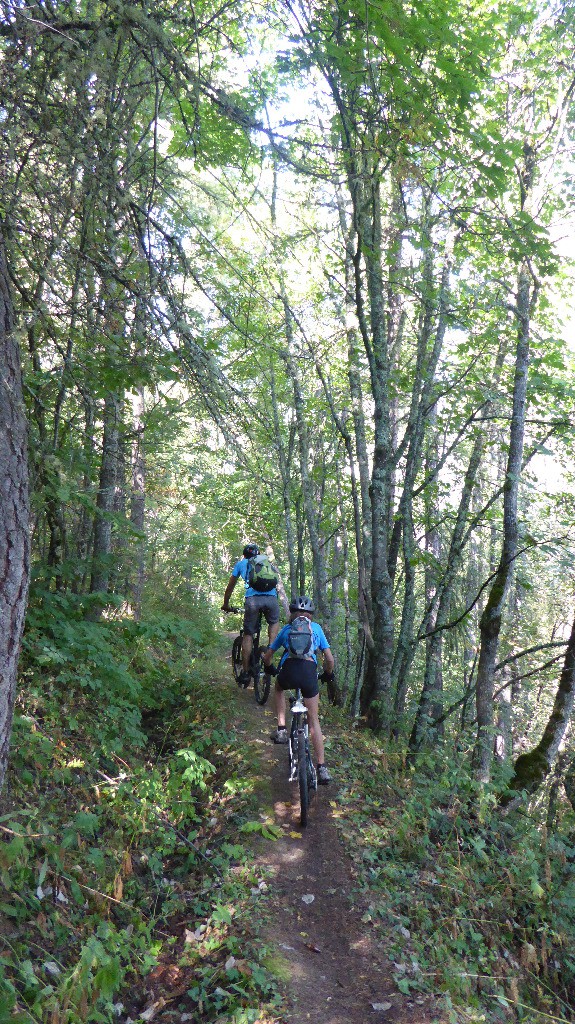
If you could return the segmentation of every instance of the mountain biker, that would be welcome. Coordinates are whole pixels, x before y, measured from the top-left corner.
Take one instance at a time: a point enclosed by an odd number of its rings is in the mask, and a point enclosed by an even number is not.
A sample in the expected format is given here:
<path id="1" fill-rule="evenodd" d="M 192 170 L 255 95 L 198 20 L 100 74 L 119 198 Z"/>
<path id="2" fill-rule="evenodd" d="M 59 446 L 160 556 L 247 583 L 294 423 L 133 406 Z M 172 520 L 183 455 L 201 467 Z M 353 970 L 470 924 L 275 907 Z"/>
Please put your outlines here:
<path id="1" fill-rule="evenodd" d="M 242 669 L 238 681 L 239 685 L 247 687 L 251 677 L 249 669 L 253 646 L 253 635 L 257 628 L 260 613 L 264 615 L 268 626 L 268 643 L 272 643 L 277 635 L 279 626 L 279 605 L 277 593 L 277 570 L 265 556 L 261 556 L 257 544 L 249 543 L 243 548 L 243 557 L 234 566 L 223 597 L 222 611 L 230 612 L 229 601 L 237 581 L 241 576 L 245 586 L 245 597 L 242 648 Z M 259 556 L 268 578 L 263 582 L 253 579 L 254 561 Z M 275 572 L 275 585 L 271 585 L 274 579 L 273 574 Z M 262 585 L 269 589 L 261 590 Z M 250 582 L 251 575 L 253 580 L 253 586 Z"/>
<path id="2" fill-rule="evenodd" d="M 307 711 L 309 730 L 317 759 L 318 782 L 324 786 L 332 780 L 324 761 L 324 743 L 319 720 L 319 692 L 316 650 L 322 651 L 323 660 L 323 672 L 320 678 L 325 681 L 333 680 L 334 659 L 326 637 L 320 625 L 312 620 L 315 609 L 313 602 L 307 595 L 292 598 L 289 607 L 291 620 L 279 633 L 263 654 L 265 670 L 269 672 L 272 663 L 273 651 L 284 648 L 277 672 L 275 687 L 275 703 L 277 718 L 277 729 L 272 738 L 275 743 L 287 743 L 285 690 L 300 688 Z M 306 625 L 301 619 L 307 619 L 308 647 L 304 654 Z M 297 647 L 294 637 L 297 630 Z"/>

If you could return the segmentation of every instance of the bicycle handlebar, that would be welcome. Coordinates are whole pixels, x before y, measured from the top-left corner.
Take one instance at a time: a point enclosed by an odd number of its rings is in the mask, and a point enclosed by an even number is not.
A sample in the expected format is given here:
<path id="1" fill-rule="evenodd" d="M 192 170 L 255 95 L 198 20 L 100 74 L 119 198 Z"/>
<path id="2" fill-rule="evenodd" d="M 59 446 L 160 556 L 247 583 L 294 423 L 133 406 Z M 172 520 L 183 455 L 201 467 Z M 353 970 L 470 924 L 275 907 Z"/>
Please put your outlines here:
<path id="1" fill-rule="evenodd" d="M 221 609 L 223 611 L 227 614 L 230 613 L 240 614 L 243 610 L 237 607 L 233 606 L 226 607 L 222 606 Z"/>

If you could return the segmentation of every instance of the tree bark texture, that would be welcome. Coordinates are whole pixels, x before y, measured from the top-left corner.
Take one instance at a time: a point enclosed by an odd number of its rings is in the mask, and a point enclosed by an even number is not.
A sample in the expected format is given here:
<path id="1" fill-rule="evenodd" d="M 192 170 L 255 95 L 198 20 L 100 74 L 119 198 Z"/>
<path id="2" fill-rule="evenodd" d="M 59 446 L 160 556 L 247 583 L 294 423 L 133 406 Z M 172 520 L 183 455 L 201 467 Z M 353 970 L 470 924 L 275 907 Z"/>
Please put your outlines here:
<path id="1" fill-rule="evenodd" d="M 415 544 L 413 513 L 413 495 L 416 478 L 422 466 L 426 428 L 433 413 L 433 391 L 436 373 L 445 335 L 451 260 L 447 253 L 442 272 L 438 304 L 433 301 L 434 284 L 431 234 L 428 230 L 428 247 L 424 263 L 423 286 L 423 302 L 411 404 L 405 440 L 408 441 L 404 472 L 404 482 L 397 519 L 402 524 L 404 596 L 400 626 L 392 665 L 392 686 L 394 691 L 396 719 L 401 711 L 410 668 L 415 652 L 414 634 L 416 577 L 414 564 Z M 395 577 L 395 567 L 389 558 L 388 565 L 391 575 Z"/>
<path id="2" fill-rule="evenodd" d="M 540 741 L 533 750 L 519 756 L 514 765 L 514 774 L 508 785 L 508 792 L 501 803 L 506 804 L 516 799 L 518 793 L 523 792 L 531 795 L 537 791 L 553 767 L 570 722 L 575 701 L 575 617 L 565 654 L 562 671 L 551 714 Z"/>
<path id="3" fill-rule="evenodd" d="M 374 404 L 374 449 L 371 484 L 372 540 L 372 563 L 371 590 L 373 614 L 373 648 L 369 655 L 362 696 L 362 710 L 367 712 L 370 724 L 377 730 L 390 731 L 392 713 L 391 674 L 394 640 L 393 601 L 393 581 L 388 570 L 389 529 L 391 513 L 394 455 L 392 449 L 389 392 L 389 355 L 387 341 L 383 283 L 380 182 L 376 175 L 366 181 L 356 180 L 350 173 L 350 189 L 353 201 L 355 227 L 358 244 L 354 262 L 356 307 L 369 365 L 371 386 Z M 369 312 L 369 331 L 366 325 L 361 264 L 362 258 L 366 271 Z"/>
<path id="4" fill-rule="evenodd" d="M 103 442 L 97 499 L 97 510 L 94 529 L 93 562 L 90 593 L 107 591 L 110 573 L 109 561 L 111 550 L 112 524 L 112 515 L 114 508 L 119 446 L 119 400 L 117 395 L 108 392 L 105 400 Z M 97 620 L 102 612 L 102 606 L 95 606 L 90 617 Z"/>
<path id="5" fill-rule="evenodd" d="M 293 390 L 300 460 L 300 472 L 304 510 L 312 557 L 312 564 L 314 587 L 314 599 L 320 620 L 328 638 L 330 634 L 330 608 L 328 598 L 328 586 L 325 556 L 318 529 L 316 507 L 309 467 L 309 454 L 310 450 L 304 400 L 294 362 L 293 351 L 294 340 L 292 319 L 285 291 L 282 296 L 284 305 L 286 338 L 288 343 L 284 358 L 287 374 L 291 382 Z"/>
<path id="6" fill-rule="evenodd" d="M 523 266 L 519 272 L 516 309 L 519 325 L 516 351 L 513 399 L 508 456 L 504 488 L 503 537 L 501 554 L 496 576 L 491 588 L 480 622 L 480 648 L 476 684 L 477 739 L 474 754 L 474 768 L 479 781 L 488 782 L 490 777 L 493 737 L 493 718 L 494 714 L 493 693 L 494 674 L 504 605 L 517 551 L 518 533 L 517 509 L 524 440 L 527 384 L 528 380 L 530 330 L 530 314 L 535 295 L 531 296 L 531 278 L 527 266 Z"/>
<path id="7" fill-rule="evenodd" d="M 144 388 L 140 385 L 132 398 L 132 416 L 133 434 L 131 458 L 131 475 L 130 522 L 140 535 L 136 542 L 135 563 L 131 581 L 131 596 L 134 618 L 139 621 L 141 613 L 142 598 L 145 579 L 145 541 L 144 536 L 145 520 L 146 471 L 144 447 L 144 415 L 145 411 Z"/>
<path id="8" fill-rule="evenodd" d="M 3 785 L 8 761 L 17 678 L 17 668 L 25 616 L 29 577 L 29 505 L 26 419 L 23 406 L 20 355 L 19 348 L 14 333 L 14 314 L 3 238 L 0 233 L 0 789 Z"/>
<path id="9" fill-rule="evenodd" d="M 278 466 L 282 483 L 282 499 L 284 512 L 290 583 L 290 598 L 296 596 L 298 591 L 297 578 L 297 548 L 292 517 L 292 493 L 290 452 L 286 450 L 281 430 L 273 362 L 270 359 L 270 393 Z"/>

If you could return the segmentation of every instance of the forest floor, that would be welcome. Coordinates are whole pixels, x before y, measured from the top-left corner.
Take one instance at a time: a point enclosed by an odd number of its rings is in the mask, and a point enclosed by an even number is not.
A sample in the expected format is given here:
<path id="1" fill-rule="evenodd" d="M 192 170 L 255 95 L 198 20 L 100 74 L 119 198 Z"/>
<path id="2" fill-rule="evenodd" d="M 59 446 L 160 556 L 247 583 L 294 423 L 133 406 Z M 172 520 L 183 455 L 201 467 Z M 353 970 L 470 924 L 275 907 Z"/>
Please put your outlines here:
<path id="1" fill-rule="evenodd" d="M 370 924 L 362 920 L 368 905 L 354 883 L 355 868 L 337 829 L 338 799 L 337 772 L 330 786 L 319 787 L 310 807 L 307 828 L 300 828 L 298 786 L 288 782 L 286 747 L 272 744 L 270 737 L 276 723 L 272 712 L 273 690 L 268 706 L 262 709 L 255 704 L 252 689 L 239 691 L 232 681 L 221 684 L 232 687 L 237 714 L 236 727 L 247 742 L 256 746 L 268 783 L 261 786 L 262 816 L 273 821 L 283 832 L 277 841 L 257 841 L 257 857 L 270 874 L 267 904 L 263 909 L 262 938 L 276 953 L 276 962 L 284 961 L 283 984 L 285 1006 L 280 1019 L 288 1024 L 427 1024 L 441 1020 L 431 998 L 418 994 L 414 1000 L 399 992 L 393 978 L 393 966 Z M 326 736 L 328 749 L 338 743 L 337 734 Z"/>
<path id="2" fill-rule="evenodd" d="M 288 783 L 286 748 L 273 745 L 274 711 L 256 706 L 252 689 L 239 690 L 232 677 L 229 655 L 231 635 L 215 638 L 211 622 L 192 630 L 187 620 L 129 628 L 126 623 L 88 626 L 78 617 L 61 633 L 52 625 L 29 633 L 25 689 L 14 722 L 13 754 L 2 809 L 0 836 L 0 1024 L 75 1024 L 95 1021 L 125 1024 L 419 1024 L 573 1021 L 572 848 L 558 834 L 548 841 L 528 819 L 483 821 L 468 811 L 470 787 L 452 748 L 424 758 L 417 772 L 406 772 L 401 748 L 383 743 L 322 700 L 321 716 L 332 783 L 315 794 L 306 828 L 300 828 L 297 786 Z M 101 675 L 84 668 L 88 696 L 70 690 L 68 665 L 78 663 L 78 650 L 102 666 Z M 58 669 L 45 679 L 47 649 Z M 128 682 L 140 704 L 125 703 Z"/>
<path id="3" fill-rule="evenodd" d="M 307 827 L 301 828 L 298 786 L 287 781 L 287 747 L 272 744 L 271 734 L 275 726 L 272 695 L 266 708 L 256 706 L 252 688 L 240 690 L 233 679 L 228 662 L 224 671 L 214 670 L 209 684 L 230 693 L 224 698 L 230 723 L 241 747 L 249 749 L 249 773 L 246 809 L 262 823 L 262 830 L 236 836 L 249 849 L 254 878 L 261 878 L 251 911 L 239 911 L 247 947 L 260 946 L 263 962 L 274 981 L 275 999 L 249 1020 L 261 1024 L 444 1024 L 445 1018 L 432 997 L 421 993 L 402 994 L 396 983 L 399 967 L 386 953 L 385 929 L 383 921 L 377 930 L 372 926 L 367 895 L 358 885 L 358 871 L 337 824 L 344 806 L 338 802 L 338 766 L 331 785 L 319 788 L 311 803 Z M 158 1024 L 200 1020 L 185 996 L 192 977 L 181 972 L 181 933 L 194 925 L 183 917 L 172 925 L 178 941 L 164 952 L 158 965 L 147 978 L 143 990 L 131 992 L 128 1021 L 154 1020 Z M 334 752 L 343 737 L 336 719 L 330 713 L 325 745 Z M 217 1017 L 218 1024 L 245 1019 L 225 1014 Z M 176 997 L 181 997 L 180 1012 L 175 1010 Z"/>

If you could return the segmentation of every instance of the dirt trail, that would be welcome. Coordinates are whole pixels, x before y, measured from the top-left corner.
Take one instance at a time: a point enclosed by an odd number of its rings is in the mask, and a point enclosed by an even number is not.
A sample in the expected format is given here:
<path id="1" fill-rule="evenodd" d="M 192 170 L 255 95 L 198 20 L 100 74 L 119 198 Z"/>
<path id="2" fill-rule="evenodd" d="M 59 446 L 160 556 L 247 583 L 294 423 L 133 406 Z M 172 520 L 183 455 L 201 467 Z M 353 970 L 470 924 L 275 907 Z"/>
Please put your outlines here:
<path id="1" fill-rule="evenodd" d="M 283 835 L 277 842 L 267 841 L 259 857 L 272 871 L 275 881 L 271 883 L 268 913 L 262 926 L 262 938 L 275 950 L 286 966 L 289 979 L 285 986 L 288 1005 L 282 1020 L 287 1024 L 410 1024 L 430 1024 L 439 1018 L 429 999 L 406 997 L 398 992 L 392 978 L 392 967 L 369 926 L 360 921 L 365 908 L 352 903 L 354 886 L 351 861 L 342 844 L 333 817 L 333 804 L 337 807 L 337 778 L 330 786 L 320 787 L 311 805 L 307 827 L 302 830 L 299 825 L 299 799 L 296 785 L 287 782 L 287 747 L 272 745 L 270 738 L 275 722 L 270 710 L 256 707 L 251 689 L 237 692 L 238 721 L 247 741 L 258 745 L 264 763 L 269 764 L 273 812 L 276 824 L 282 827 Z M 306 904 L 301 897 L 311 895 L 315 898 Z"/>

